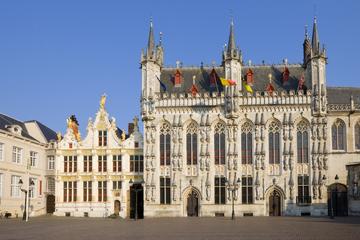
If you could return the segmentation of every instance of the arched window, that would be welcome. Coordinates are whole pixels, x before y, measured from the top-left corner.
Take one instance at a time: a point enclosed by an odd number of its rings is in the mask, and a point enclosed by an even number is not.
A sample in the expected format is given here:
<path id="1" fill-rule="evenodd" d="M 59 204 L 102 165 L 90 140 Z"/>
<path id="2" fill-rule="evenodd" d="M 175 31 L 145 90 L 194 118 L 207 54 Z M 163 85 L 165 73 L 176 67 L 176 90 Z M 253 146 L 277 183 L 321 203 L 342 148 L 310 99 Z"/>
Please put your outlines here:
<path id="1" fill-rule="evenodd" d="M 278 123 L 274 122 L 272 122 L 269 126 L 269 163 L 272 164 L 280 164 L 280 127 Z"/>
<path id="2" fill-rule="evenodd" d="M 300 163 L 308 163 L 309 161 L 309 128 L 306 122 L 305 121 L 301 121 L 297 126 L 297 162 Z"/>
<path id="3" fill-rule="evenodd" d="M 160 128 L 160 165 L 162 166 L 166 165 L 170 165 L 170 155 L 171 141 L 170 128 L 170 124 L 166 123 L 163 123 Z"/>
<path id="4" fill-rule="evenodd" d="M 197 127 L 196 123 L 193 122 L 189 124 L 189 125 L 187 128 L 186 143 L 187 149 L 186 148 L 187 154 L 187 165 L 196 165 L 197 163 Z"/>
<path id="5" fill-rule="evenodd" d="M 253 146 L 252 137 L 252 133 L 253 127 L 252 129 L 252 124 L 248 122 L 246 122 L 242 125 L 241 129 L 242 133 L 241 134 L 241 140 L 242 164 L 252 164 L 252 152 Z"/>
<path id="6" fill-rule="evenodd" d="M 214 148 L 215 164 L 220 165 L 225 164 L 225 127 L 222 123 L 218 123 L 215 125 L 214 141 Z"/>
<path id="7" fill-rule="evenodd" d="M 360 150 L 360 123 L 356 123 L 355 127 L 354 131 L 355 129 L 355 135 L 354 133 L 355 139 L 355 148 L 356 150 Z"/>
<path id="8" fill-rule="evenodd" d="M 333 150 L 345 150 L 346 146 L 346 129 L 345 124 L 342 120 L 338 119 L 332 126 L 332 146 Z"/>

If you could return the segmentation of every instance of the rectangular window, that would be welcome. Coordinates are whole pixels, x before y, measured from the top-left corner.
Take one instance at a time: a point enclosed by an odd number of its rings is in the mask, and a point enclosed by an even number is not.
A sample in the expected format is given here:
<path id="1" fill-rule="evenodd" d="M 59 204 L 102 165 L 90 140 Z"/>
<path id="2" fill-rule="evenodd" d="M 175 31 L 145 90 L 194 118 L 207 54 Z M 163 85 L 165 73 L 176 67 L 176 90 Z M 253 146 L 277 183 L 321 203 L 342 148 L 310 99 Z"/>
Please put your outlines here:
<path id="1" fill-rule="evenodd" d="M 99 181 L 98 184 L 98 201 L 101 202 L 106 202 L 107 200 L 107 182 L 105 181 Z"/>
<path id="2" fill-rule="evenodd" d="M 130 172 L 138 173 L 142 173 L 143 171 L 143 155 L 130 155 Z"/>
<path id="3" fill-rule="evenodd" d="M 160 177 L 160 204 L 170 204 L 171 202 L 171 194 L 170 177 Z"/>
<path id="4" fill-rule="evenodd" d="M 253 202 L 253 178 L 250 176 L 246 176 L 248 177 L 242 177 L 242 203 L 245 204 L 252 204 Z"/>
<path id="5" fill-rule="evenodd" d="M 64 202 L 76 202 L 77 200 L 77 182 L 75 181 L 66 181 L 68 182 L 64 182 L 64 186 L 63 191 L 64 189 L 63 196 Z"/>
<path id="6" fill-rule="evenodd" d="M 22 157 L 23 149 L 15 146 L 13 146 L 13 155 L 12 162 L 20 164 L 22 161 Z"/>
<path id="7" fill-rule="evenodd" d="M 35 178 L 29 178 L 29 185 L 32 181 L 33 183 L 33 185 L 31 189 L 29 189 L 29 196 L 30 198 L 34 198 L 36 197 L 37 189 L 37 179 Z"/>
<path id="8" fill-rule="evenodd" d="M 103 131 L 98 131 L 99 134 L 98 143 L 99 146 L 107 146 L 107 131 L 105 130 Z"/>
<path id="9" fill-rule="evenodd" d="M 298 175 L 298 194 L 297 201 L 298 205 L 306 205 L 311 203 L 310 191 L 309 184 L 309 176 L 307 175 Z"/>
<path id="10" fill-rule="evenodd" d="M 92 172 L 92 156 L 90 155 L 86 156 L 86 154 L 83 158 L 84 160 L 83 171 L 86 172 Z"/>
<path id="11" fill-rule="evenodd" d="M 241 144 L 242 160 L 242 164 L 252 164 L 252 133 L 250 132 L 246 133 L 244 131 L 241 135 Z"/>
<path id="12" fill-rule="evenodd" d="M 0 161 L 3 161 L 4 159 L 4 144 L 2 143 L 0 143 Z"/>
<path id="13" fill-rule="evenodd" d="M 121 172 L 122 170 L 122 156 L 120 155 L 113 155 L 113 172 Z"/>
<path id="14" fill-rule="evenodd" d="M 54 170 L 55 168 L 55 156 L 51 156 L 53 155 L 47 157 L 48 161 L 48 170 Z"/>
<path id="15" fill-rule="evenodd" d="M 18 176 L 12 175 L 11 178 L 11 197 L 20 197 L 20 186 L 19 184 L 20 176 Z"/>
<path id="16" fill-rule="evenodd" d="M 225 204 L 226 202 L 226 190 L 225 181 L 225 177 L 215 177 L 215 186 L 214 184 L 215 190 L 215 204 Z"/>
<path id="17" fill-rule="evenodd" d="M 38 153 L 33 151 L 30 151 L 30 166 L 34 167 L 37 166 L 38 158 Z"/>
<path id="18" fill-rule="evenodd" d="M 121 190 L 122 188 L 122 181 L 113 181 L 113 190 Z"/>
<path id="19" fill-rule="evenodd" d="M 101 155 L 99 156 L 98 157 L 98 172 L 106 172 L 107 170 L 107 156 L 105 155 Z"/>
<path id="20" fill-rule="evenodd" d="M 68 172 L 68 157 L 66 156 L 64 156 L 64 171 L 65 173 Z"/>
<path id="21" fill-rule="evenodd" d="M 215 133 L 214 136 L 214 147 L 215 153 L 214 151 L 215 163 L 217 165 L 224 165 L 225 163 L 225 134 L 223 133 Z"/>
<path id="22" fill-rule="evenodd" d="M 83 184 L 83 201 L 86 202 L 91 202 L 92 200 L 92 181 L 84 181 Z"/>
<path id="23" fill-rule="evenodd" d="M 71 173 L 73 172 L 77 172 L 77 156 L 64 156 L 64 172 L 68 172 Z"/>

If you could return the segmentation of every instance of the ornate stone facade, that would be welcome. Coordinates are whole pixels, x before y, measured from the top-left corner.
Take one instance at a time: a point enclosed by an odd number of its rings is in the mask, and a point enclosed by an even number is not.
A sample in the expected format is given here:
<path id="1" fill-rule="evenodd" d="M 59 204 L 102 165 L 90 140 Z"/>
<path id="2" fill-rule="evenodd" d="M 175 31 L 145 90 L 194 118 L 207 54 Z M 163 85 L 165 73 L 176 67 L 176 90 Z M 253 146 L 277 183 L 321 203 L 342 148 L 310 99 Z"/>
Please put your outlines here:
<path id="1" fill-rule="evenodd" d="M 327 59 L 325 49 L 320 46 L 315 18 L 311 44 L 306 33 L 304 44 L 304 64 L 288 64 L 286 60 L 280 65 L 260 65 L 244 64 L 241 51 L 235 46 L 234 23 L 231 24 L 229 42 L 224 49 L 221 66 L 184 67 L 179 64 L 175 67 L 164 67 L 163 62 L 164 49 L 160 43 L 155 47 L 152 22 L 151 24 L 147 49 L 141 56 L 142 81 L 141 112 L 144 125 L 145 193 L 145 216 L 153 217 L 164 216 L 200 216 L 231 215 L 233 199 L 235 215 L 239 216 L 248 215 L 299 215 L 303 214 L 324 215 L 328 214 L 328 187 L 335 182 L 334 178 L 337 174 L 341 183 L 346 184 L 346 174 L 345 165 L 359 157 L 359 149 L 354 145 L 356 132 L 354 126 L 360 119 L 359 105 L 360 89 L 329 88 L 326 83 L 326 67 Z M 338 120 L 347 124 L 335 131 L 333 126 Z M 222 84 L 222 79 L 232 79 L 233 84 Z M 335 141 L 340 147 L 334 147 Z"/>
<path id="2" fill-rule="evenodd" d="M 138 122 L 136 117 L 129 130 L 128 135 L 117 127 L 115 118 L 110 118 L 105 108 L 105 102 L 106 98 L 104 95 L 100 102 L 100 107 L 97 113 L 94 122 L 90 117 L 87 127 L 87 134 L 85 138 L 81 139 L 78 128 L 78 124 L 74 115 L 67 120 L 67 129 L 65 135 L 59 139 L 58 146 L 56 153 L 56 210 L 54 214 L 60 216 L 68 215 L 73 216 L 106 217 L 114 214 L 122 217 L 126 217 L 130 215 L 130 189 L 129 180 L 136 181 L 142 179 L 143 171 L 143 143 L 142 136 L 139 131 Z"/>

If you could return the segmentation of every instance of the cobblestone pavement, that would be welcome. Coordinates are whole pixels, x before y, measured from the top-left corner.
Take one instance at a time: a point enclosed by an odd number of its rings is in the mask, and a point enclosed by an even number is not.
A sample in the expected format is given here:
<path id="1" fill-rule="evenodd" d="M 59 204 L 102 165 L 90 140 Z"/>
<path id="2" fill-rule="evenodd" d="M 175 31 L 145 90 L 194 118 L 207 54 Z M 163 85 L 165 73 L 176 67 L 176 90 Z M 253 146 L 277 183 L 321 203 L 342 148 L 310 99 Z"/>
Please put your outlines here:
<path id="1" fill-rule="evenodd" d="M 324 239 L 328 240 L 335 239 L 341 240 L 350 239 L 360 240 L 360 218 L 351 217 L 330 219 L 326 218 L 300 217 L 245 217 L 239 218 L 233 221 L 228 218 L 154 218 L 135 221 L 131 220 L 113 219 L 88 218 L 52 217 L 48 216 L 33 218 L 27 223 L 19 219 L 0 219 L 0 240 L 31 239 L 51 240 L 72 239 L 96 240 L 115 239 L 147 239 L 152 240 L 171 239 L 184 239 L 189 240 L 194 239 L 213 240 L 244 239 L 248 240 L 259 239 L 274 240 L 289 239 L 314 239 L 319 240 Z"/>

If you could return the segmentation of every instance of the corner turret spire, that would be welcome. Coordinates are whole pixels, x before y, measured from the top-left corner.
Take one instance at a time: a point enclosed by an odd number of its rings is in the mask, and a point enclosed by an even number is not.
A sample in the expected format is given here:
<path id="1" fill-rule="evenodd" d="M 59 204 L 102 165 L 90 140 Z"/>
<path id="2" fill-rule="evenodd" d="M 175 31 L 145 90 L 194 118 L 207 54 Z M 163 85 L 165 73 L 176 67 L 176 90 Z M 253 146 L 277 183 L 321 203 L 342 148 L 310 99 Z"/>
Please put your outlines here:
<path id="1" fill-rule="evenodd" d="M 147 52 L 147 56 L 150 58 L 152 58 L 154 54 L 155 43 L 154 40 L 153 25 L 152 18 L 150 21 L 150 27 L 148 41 Z"/>
<path id="2" fill-rule="evenodd" d="M 320 52 L 320 45 L 317 26 L 317 20 L 315 16 L 314 18 L 313 28 L 312 41 L 312 47 L 313 55 L 318 55 Z"/>

